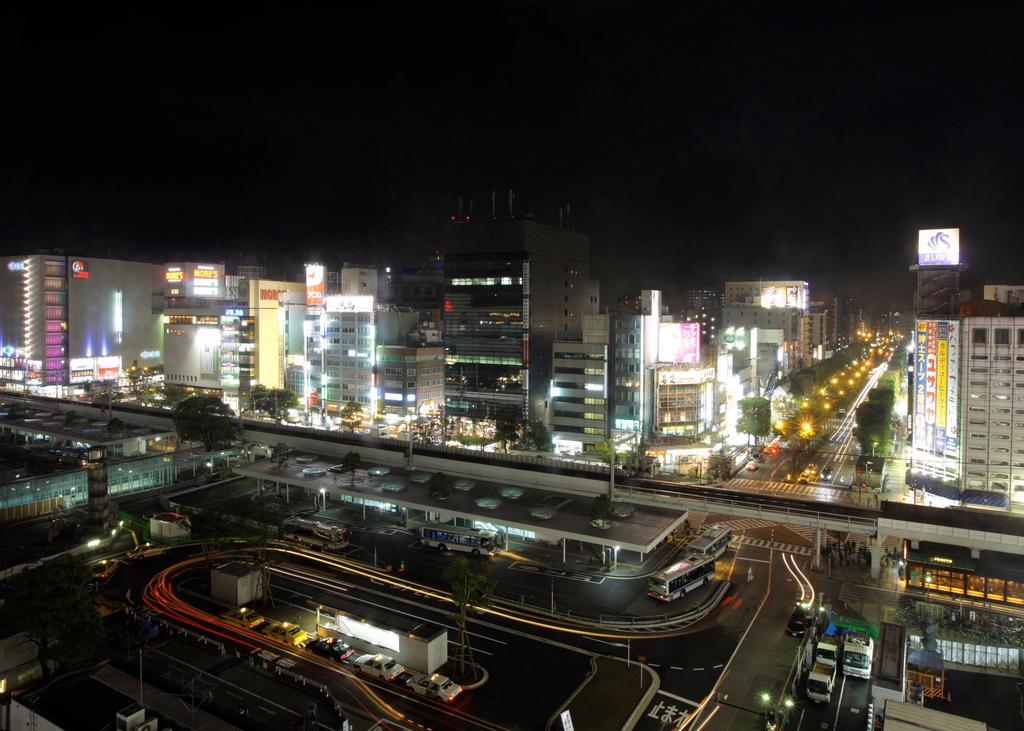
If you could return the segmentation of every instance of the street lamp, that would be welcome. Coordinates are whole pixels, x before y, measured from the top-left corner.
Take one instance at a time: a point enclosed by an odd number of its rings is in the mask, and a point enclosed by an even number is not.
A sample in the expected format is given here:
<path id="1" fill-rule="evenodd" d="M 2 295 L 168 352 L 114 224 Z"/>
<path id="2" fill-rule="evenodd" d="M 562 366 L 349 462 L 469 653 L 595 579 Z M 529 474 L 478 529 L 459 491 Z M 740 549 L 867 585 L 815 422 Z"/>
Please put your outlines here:
<path id="1" fill-rule="evenodd" d="M 872 457 L 876 456 L 875 455 L 875 450 L 879 442 L 876 440 L 872 442 Z"/>
<path id="2" fill-rule="evenodd" d="M 326 508 L 326 492 L 325 488 L 320 488 L 319 492 L 320 494 L 320 500 L 321 504 L 320 508 L 321 512 L 324 512 Z"/>
<path id="3" fill-rule="evenodd" d="M 617 556 L 620 549 L 620 546 L 616 545 L 613 552 L 614 557 L 613 562 L 613 569 L 617 568 Z"/>

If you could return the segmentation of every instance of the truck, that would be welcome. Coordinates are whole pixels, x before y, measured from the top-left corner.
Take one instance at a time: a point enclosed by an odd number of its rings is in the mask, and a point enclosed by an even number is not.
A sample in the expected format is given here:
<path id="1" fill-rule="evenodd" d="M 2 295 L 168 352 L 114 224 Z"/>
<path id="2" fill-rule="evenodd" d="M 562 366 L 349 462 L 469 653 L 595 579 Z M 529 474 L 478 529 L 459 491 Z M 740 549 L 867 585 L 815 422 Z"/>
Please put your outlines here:
<path id="1" fill-rule="evenodd" d="M 839 639 L 834 635 L 826 634 L 819 638 L 816 645 L 814 659 L 814 664 L 834 668 L 837 666 L 839 655 Z"/>
<path id="2" fill-rule="evenodd" d="M 844 637 L 843 644 L 843 652 L 842 663 L 844 675 L 867 679 L 871 677 L 871 673 L 874 647 L 873 639 L 869 635 L 859 632 L 851 632 Z"/>
<path id="3" fill-rule="evenodd" d="M 834 687 L 837 670 L 836 665 L 826 665 L 816 662 L 806 678 L 806 694 L 808 698 L 817 703 L 830 703 L 831 694 Z"/>

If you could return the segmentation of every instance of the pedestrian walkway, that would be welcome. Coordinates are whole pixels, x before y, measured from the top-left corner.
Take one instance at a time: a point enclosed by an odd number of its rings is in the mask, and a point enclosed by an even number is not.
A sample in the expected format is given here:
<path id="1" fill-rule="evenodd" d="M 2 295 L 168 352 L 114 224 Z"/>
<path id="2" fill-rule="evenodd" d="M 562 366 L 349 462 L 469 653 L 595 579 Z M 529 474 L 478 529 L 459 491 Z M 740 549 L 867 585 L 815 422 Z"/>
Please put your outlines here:
<path id="1" fill-rule="evenodd" d="M 784 482 L 779 482 L 737 477 L 722 483 L 727 487 L 738 489 L 803 496 L 812 498 L 819 497 L 825 492 L 839 496 L 846 496 L 851 492 L 846 489 L 817 484 L 800 484 Z"/>
<path id="2" fill-rule="evenodd" d="M 812 555 L 813 551 L 812 547 L 808 546 L 792 544 L 745 536 L 734 536 L 733 543 L 733 548 L 738 548 L 740 545 L 764 548 L 782 552 L 808 556 Z"/>
<path id="3" fill-rule="evenodd" d="M 774 528 L 780 524 L 776 521 L 752 518 L 740 518 L 724 515 L 701 513 L 691 510 L 687 518 L 691 525 L 691 529 L 699 533 L 705 525 L 726 524 L 734 531 L 746 531 L 764 528 Z M 813 544 L 815 529 L 809 526 L 783 525 L 788 530 Z"/>

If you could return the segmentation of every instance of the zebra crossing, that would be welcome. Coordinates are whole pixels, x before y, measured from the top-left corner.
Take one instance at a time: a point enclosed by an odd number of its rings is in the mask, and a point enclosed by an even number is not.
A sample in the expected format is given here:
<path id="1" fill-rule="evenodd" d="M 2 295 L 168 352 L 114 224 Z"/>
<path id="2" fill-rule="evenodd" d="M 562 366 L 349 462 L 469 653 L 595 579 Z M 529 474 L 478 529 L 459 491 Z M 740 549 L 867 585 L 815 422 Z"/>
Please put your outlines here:
<path id="1" fill-rule="evenodd" d="M 826 490 L 834 492 L 847 492 L 837 488 L 820 485 L 805 485 L 783 482 L 779 482 L 737 477 L 722 483 L 725 487 L 783 494 L 810 496 L 819 495 L 821 490 Z"/>
<path id="2" fill-rule="evenodd" d="M 811 546 L 806 546 L 786 543 L 744 536 L 734 536 L 732 543 L 732 548 L 738 548 L 741 546 L 747 546 L 764 548 L 783 552 L 806 556 L 810 556 L 813 552 Z"/>
<path id="3" fill-rule="evenodd" d="M 700 532 L 705 525 L 722 524 L 728 525 L 734 532 L 777 527 L 780 523 L 771 520 L 751 518 L 738 518 L 730 516 L 702 513 L 695 511 L 690 511 L 687 518 L 693 531 Z M 815 530 L 812 526 L 784 525 L 785 529 L 808 541 L 808 543 L 813 543 Z"/>
<path id="4" fill-rule="evenodd" d="M 869 537 L 867 535 L 858 533 L 839 534 L 839 539 L 843 541 L 853 541 L 857 548 L 870 547 Z M 899 550 L 902 546 L 902 538 L 898 536 L 888 535 L 883 542 L 883 550 L 888 551 Z"/>

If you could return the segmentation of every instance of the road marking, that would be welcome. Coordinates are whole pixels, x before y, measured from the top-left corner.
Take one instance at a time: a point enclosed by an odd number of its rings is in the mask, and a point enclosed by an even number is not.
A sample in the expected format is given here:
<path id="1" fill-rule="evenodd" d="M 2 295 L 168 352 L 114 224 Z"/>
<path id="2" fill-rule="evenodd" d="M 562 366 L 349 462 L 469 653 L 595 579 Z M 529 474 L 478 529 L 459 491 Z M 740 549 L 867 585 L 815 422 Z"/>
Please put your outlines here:
<path id="1" fill-rule="evenodd" d="M 260 704 L 257 708 L 271 715 L 276 715 L 276 711 L 261 705 Z"/>
<path id="2" fill-rule="evenodd" d="M 760 559 L 744 557 L 737 560 L 742 560 L 747 562 L 760 563 L 770 563 L 770 561 L 766 559 Z"/>
<path id="3" fill-rule="evenodd" d="M 661 664 L 647 663 L 650 667 L 658 668 L 662 667 L 659 665 Z"/>
<path id="4" fill-rule="evenodd" d="M 670 669 L 675 670 L 682 670 L 685 668 L 674 666 L 670 666 Z"/>
<path id="5" fill-rule="evenodd" d="M 694 670 L 692 671 L 702 671 L 706 669 L 703 667 L 696 667 L 692 669 Z"/>
<path id="6" fill-rule="evenodd" d="M 685 703 L 694 707 L 699 707 L 699 704 L 693 701 L 680 696 L 674 694 L 664 690 L 659 689 L 658 694 L 664 695 L 675 700 Z"/>
<path id="7" fill-rule="evenodd" d="M 718 665 L 714 665 L 713 668 L 714 669 L 722 668 L 723 666 L 723 664 L 716 664 Z"/>
<path id="8" fill-rule="evenodd" d="M 508 568 L 512 570 L 531 573 L 538 575 L 548 576 L 554 578 L 567 579 L 575 581 L 596 584 L 602 584 L 606 578 L 604 577 L 558 569 L 554 569 L 534 564 L 526 563 L 517 561 L 511 564 Z"/>

